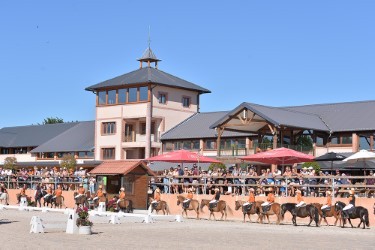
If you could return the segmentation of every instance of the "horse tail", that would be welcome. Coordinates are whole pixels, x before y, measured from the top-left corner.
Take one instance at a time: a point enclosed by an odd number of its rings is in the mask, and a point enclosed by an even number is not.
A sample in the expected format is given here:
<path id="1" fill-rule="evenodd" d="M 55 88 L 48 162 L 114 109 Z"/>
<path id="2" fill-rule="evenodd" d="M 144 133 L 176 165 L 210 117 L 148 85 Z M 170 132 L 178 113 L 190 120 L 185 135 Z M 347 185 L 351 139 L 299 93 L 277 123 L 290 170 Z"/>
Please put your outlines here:
<path id="1" fill-rule="evenodd" d="M 314 211 L 314 219 L 317 224 L 318 224 L 319 218 L 319 210 L 314 206 L 313 205 Z"/>
<path id="2" fill-rule="evenodd" d="M 370 227 L 369 218 L 368 211 L 366 208 L 364 211 L 364 216 L 365 222 L 367 227 Z"/>

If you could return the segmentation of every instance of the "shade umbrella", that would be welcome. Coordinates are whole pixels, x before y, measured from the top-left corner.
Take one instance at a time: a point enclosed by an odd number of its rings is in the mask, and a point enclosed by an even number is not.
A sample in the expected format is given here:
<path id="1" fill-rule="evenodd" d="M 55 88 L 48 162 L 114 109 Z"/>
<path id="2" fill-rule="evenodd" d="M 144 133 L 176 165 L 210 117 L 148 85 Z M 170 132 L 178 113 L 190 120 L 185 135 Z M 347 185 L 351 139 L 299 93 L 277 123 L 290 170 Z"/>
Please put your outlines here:
<path id="1" fill-rule="evenodd" d="M 246 156 L 241 158 L 240 159 L 248 161 L 252 161 L 271 164 L 291 164 L 303 162 L 310 162 L 314 160 L 314 156 L 306 154 L 290 149 L 282 147 L 275 149 L 255 154 Z"/>
<path id="2" fill-rule="evenodd" d="M 344 162 L 353 163 L 363 162 L 363 167 L 365 171 L 366 169 L 366 163 L 370 161 L 375 160 L 375 153 L 365 150 L 360 150 L 360 151 L 354 154 L 343 160 Z"/>
<path id="3" fill-rule="evenodd" d="M 175 151 L 169 152 L 165 154 L 159 155 L 145 159 L 147 161 L 160 161 L 176 163 L 196 163 L 194 162 L 203 163 L 219 163 L 221 162 L 212 158 L 201 155 L 198 154 L 198 153 L 185 150 L 177 150 Z"/>
<path id="4" fill-rule="evenodd" d="M 315 158 L 314 160 L 317 161 L 321 161 L 319 162 L 326 161 L 330 161 L 331 163 L 331 173 L 332 175 L 333 166 L 333 162 L 336 161 L 341 161 L 345 159 L 346 159 L 346 157 L 340 154 L 338 154 L 334 152 L 330 152 Z"/>

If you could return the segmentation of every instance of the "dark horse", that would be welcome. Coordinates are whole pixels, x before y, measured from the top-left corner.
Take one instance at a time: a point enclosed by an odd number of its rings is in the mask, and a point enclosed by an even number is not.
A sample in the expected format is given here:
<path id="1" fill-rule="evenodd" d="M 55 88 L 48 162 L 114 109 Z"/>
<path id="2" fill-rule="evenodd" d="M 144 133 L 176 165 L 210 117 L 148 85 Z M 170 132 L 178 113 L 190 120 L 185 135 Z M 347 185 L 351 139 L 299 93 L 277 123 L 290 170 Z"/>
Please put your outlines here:
<path id="1" fill-rule="evenodd" d="M 53 195 L 50 195 L 46 198 L 43 197 L 48 194 L 47 193 L 45 190 L 42 190 L 41 193 L 41 198 L 43 198 L 43 206 L 45 207 L 51 205 L 51 209 L 52 208 L 54 203 L 55 203 L 55 200 L 53 199 Z"/>
<path id="2" fill-rule="evenodd" d="M 347 216 L 343 213 L 343 209 L 346 205 L 345 203 L 338 201 L 335 204 L 335 209 L 341 213 L 342 223 L 343 223 L 342 226 L 344 228 L 346 221 L 346 219 L 348 219 L 351 226 L 353 229 L 353 226 L 351 222 L 351 219 L 355 219 L 359 218 L 360 220 L 360 222 L 358 226 L 357 227 L 359 228 L 362 222 L 363 224 L 363 229 L 370 226 L 369 221 L 368 210 L 365 208 L 361 206 L 356 206 L 354 207 L 352 212 Z"/>
<path id="3" fill-rule="evenodd" d="M 87 195 L 81 195 L 80 197 L 76 198 L 75 197 L 79 194 L 76 192 L 74 192 L 74 197 L 75 203 L 77 206 L 77 208 L 80 204 L 81 205 L 85 207 L 89 207 L 89 205 Z"/>
<path id="4" fill-rule="evenodd" d="M 314 219 L 315 222 L 317 227 L 319 226 L 319 215 L 318 210 L 314 205 L 310 204 L 298 208 L 296 207 L 296 203 L 285 203 L 281 205 L 281 215 L 283 220 L 285 215 L 286 211 L 289 211 L 292 215 L 292 221 L 294 226 L 297 226 L 296 220 L 296 216 L 297 217 L 305 218 L 309 216 L 310 217 L 310 221 L 308 225 L 309 227 Z"/>
<path id="5" fill-rule="evenodd" d="M 206 206 L 209 208 L 210 212 L 209 220 L 211 219 L 212 214 L 213 216 L 215 221 L 216 219 L 214 213 L 215 212 L 220 212 L 222 215 L 221 219 L 222 221 L 225 214 L 225 221 L 227 217 L 227 209 L 230 213 L 234 213 L 233 212 L 229 206 L 228 206 L 224 200 L 219 200 L 219 201 L 215 207 L 211 208 L 210 209 L 210 204 L 209 204 L 211 200 L 206 199 L 202 199 L 201 202 L 200 209 L 202 213 L 203 211 L 203 207 Z"/>
<path id="6" fill-rule="evenodd" d="M 243 211 L 244 218 L 243 222 L 245 222 L 246 215 L 247 213 L 250 222 L 252 222 L 250 216 L 252 214 L 257 214 L 258 216 L 257 221 L 258 223 L 260 219 L 261 203 L 262 205 L 263 201 L 256 201 L 256 202 L 252 204 L 251 209 L 247 209 L 242 205 L 246 202 L 244 201 L 237 201 L 239 200 L 235 201 L 235 210 L 240 210 L 238 209 L 242 208 L 242 213 Z"/>
<path id="7" fill-rule="evenodd" d="M 182 214 L 183 217 L 184 212 L 187 218 L 187 210 L 193 210 L 195 211 L 197 215 L 197 219 L 199 220 L 199 201 L 195 199 L 191 199 L 189 203 L 188 207 L 183 206 L 185 205 L 184 202 L 186 198 L 184 196 L 180 195 L 178 195 L 177 198 L 177 205 L 179 205 L 181 204 L 183 209 Z"/>
<path id="8" fill-rule="evenodd" d="M 119 210 L 126 213 L 133 213 L 133 204 L 132 200 L 124 199 L 126 200 L 120 200 L 118 203 L 118 210 Z"/>

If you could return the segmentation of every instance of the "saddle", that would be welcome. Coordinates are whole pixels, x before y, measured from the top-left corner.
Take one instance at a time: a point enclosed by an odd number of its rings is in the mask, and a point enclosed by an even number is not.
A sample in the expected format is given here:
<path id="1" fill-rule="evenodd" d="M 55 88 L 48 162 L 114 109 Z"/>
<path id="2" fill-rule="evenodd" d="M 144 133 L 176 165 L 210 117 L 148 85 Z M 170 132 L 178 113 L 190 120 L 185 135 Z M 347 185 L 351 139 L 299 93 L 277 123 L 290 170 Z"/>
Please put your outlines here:
<path id="1" fill-rule="evenodd" d="M 348 217 L 354 212 L 355 208 L 354 205 L 352 208 L 345 210 L 343 210 L 344 214 L 343 212 L 344 216 L 344 217 Z"/>
<path id="2" fill-rule="evenodd" d="M 324 211 L 326 212 L 331 210 L 331 206 L 327 207 L 321 210 Z"/>
<path id="3" fill-rule="evenodd" d="M 209 203 L 209 208 L 210 210 L 215 208 L 216 206 L 217 208 L 218 201 L 213 202 Z"/>
<path id="4" fill-rule="evenodd" d="M 246 205 L 243 205 L 243 212 L 246 213 L 251 210 L 253 203 L 250 203 Z"/>
<path id="5" fill-rule="evenodd" d="M 265 213 L 269 211 L 271 207 L 271 206 L 273 203 L 270 204 L 265 206 L 262 206 L 263 213 Z"/>
<path id="6" fill-rule="evenodd" d="M 159 202 L 153 202 L 152 205 L 152 206 L 155 210 L 159 204 Z"/>
<path id="7" fill-rule="evenodd" d="M 188 209 L 190 204 L 191 200 L 188 200 L 183 202 L 183 207 L 184 209 Z"/>

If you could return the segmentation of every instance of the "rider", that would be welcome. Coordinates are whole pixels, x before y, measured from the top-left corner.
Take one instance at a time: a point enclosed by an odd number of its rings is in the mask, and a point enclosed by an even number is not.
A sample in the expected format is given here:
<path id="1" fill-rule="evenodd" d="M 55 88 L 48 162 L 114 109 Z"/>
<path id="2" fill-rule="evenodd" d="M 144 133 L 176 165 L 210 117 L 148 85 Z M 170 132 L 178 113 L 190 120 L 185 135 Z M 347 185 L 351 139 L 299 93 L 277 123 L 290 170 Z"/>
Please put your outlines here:
<path id="1" fill-rule="evenodd" d="M 255 197 L 254 192 L 255 192 L 254 188 L 250 188 L 249 191 L 249 197 L 247 202 L 243 204 L 243 207 L 247 207 L 247 210 L 250 210 L 255 201 Z"/>
<path id="2" fill-rule="evenodd" d="M 213 189 L 215 190 L 215 193 L 213 198 L 209 203 L 210 208 L 216 207 L 216 206 L 220 199 L 220 194 L 221 196 L 220 189 L 218 188 Z"/>
<path id="3" fill-rule="evenodd" d="M 299 190 L 296 190 L 297 196 L 296 194 L 297 203 L 299 203 L 295 206 L 298 208 L 303 206 L 306 205 L 302 196 L 301 190 L 297 189 Z"/>
<path id="4" fill-rule="evenodd" d="M 265 202 L 261 204 L 263 211 L 264 211 L 266 207 L 272 205 L 273 202 L 274 204 L 275 198 L 275 197 L 273 193 L 273 188 L 269 188 L 269 191 L 271 192 L 268 193 L 266 202 Z"/>
<path id="5" fill-rule="evenodd" d="M 183 206 L 184 208 L 188 208 L 190 204 L 190 202 L 193 198 L 193 191 L 191 187 L 190 189 L 189 187 L 187 196 L 186 198 L 183 202 Z"/>
<path id="6" fill-rule="evenodd" d="M 119 204 L 119 202 L 125 200 L 126 192 L 125 194 L 125 189 L 126 188 L 122 187 L 120 189 L 119 195 L 119 199 L 117 200 L 117 204 Z"/>
<path id="7" fill-rule="evenodd" d="M 160 191 L 159 187 L 157 187 L 154 192 L 154 199 L 151 203 L 154 208 L 156 208 L 160 200 Z"/>
<path id="8" fill-rule="evenodd" d="M 48 194 L 44 195 L 43 199 L 44 197 L 44 200 L 51 196 L 52 196 L 53 191 L 51 186 L 50 185 L 47 189 L 47 193 Z"/>
<path id="9" fill-rule="evenodd" d="M 79 194 L 75 196 L 75 199 L 80 198 L 78 197 L 84 196 L 86 191 L 85 188 L 84 189 L 82 182 L 79 186 L 78 193 Z"/>
<path id="10" fill-rule="evenodd" d="M 5 200 L 5 204 L 8 205 L 9 205 L 8 200 L 8 193 L 5 187 L 5 184 L 3 183 L 1 183 L 0 190 L 0 197 L 2 197 L 2 200 Z"/>
<path id="11" fill-rule="evenodd" d="M 100 202 L 100 198 L 104 197 L 103 186 L 101 185 L 99 185 L 96 196 L 93 200 L 96 201 L 98 198 L 99 200 Z"/>
<path id="12" fill-rule="evenodd" d="M 354 207 L 355 207 L 355 197 L 354 193 L 355 195 L 354 189 L 351 189 L 349 193 L 349 204 L 344 207 L 343 210 L 344 217 L 348 217 L 349 215 L 349 210 Z"/>
<path id="13" fill-rule="evenodd" d="M 19 204 L 21 199 L 21 197 L 26 197 L 26 188 L 27 190 L 26 184 L 24 184 L 20 191 L 21 192 L 17 194 L 17 200 L 18 200 L 17 204 Z"/>
<path id="14" fill-rule="evenodd" d="M 57 199 L 55 198 L 60 197 L 62 196 L 62 191 L 61 186 L 62 185 L 58 184 L 57 188 L 54 193 L 53 199 Z"/>
<path id="15" fill-rule="evenodd" d="M 321 207 L 322 212 L 324 210 L 330 210 L 331 205 L 332 207 L 332 202 L 331 191 L 327 190 L 326 192 L 326 196 L 327 200 L 326 199 L 326 204 Z"/>

